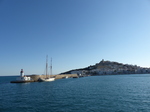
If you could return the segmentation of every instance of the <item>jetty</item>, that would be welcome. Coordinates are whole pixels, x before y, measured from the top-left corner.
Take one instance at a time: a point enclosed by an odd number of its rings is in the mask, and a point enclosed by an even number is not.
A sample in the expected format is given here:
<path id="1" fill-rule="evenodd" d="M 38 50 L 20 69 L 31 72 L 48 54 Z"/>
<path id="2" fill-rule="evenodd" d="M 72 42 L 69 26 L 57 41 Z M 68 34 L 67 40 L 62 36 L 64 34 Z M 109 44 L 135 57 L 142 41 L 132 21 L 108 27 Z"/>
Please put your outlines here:
<path id="1" fill-rule="evenodd" d="M 58 74 L 60 75 L 48 75 L 48 77 L 56 78 L 55 79 L 55 80 L 59 79 L 63 79 L 67 77 L 68 78 L 78 77 L 78 75 L 76 74 L 62 74 L 64 75 L 60 74 L 62 75 Z M 30 75 L 31 78 L 36 82 L 38 82 L 39 78 L 44 78 L 46 76 L 42 75 L 37 75 L 33 74 L 35 75 Z"/>
<path id="2" fill-rule="evenodd" d="M 24 83 L 35 82 L 39 82 L 40 77 L 41 78 L 45 78 L 45 75 L 35 75 L 37 74 L 29 75 L 24 75 L 23 69 L 21 69 L 20 74 L 20 75 L 16 80 L 9 82 L 12 83 Z M 71 78 L 78 77 L 78 75 L 76 74 L 62 74 L 64 75 L 61 74 L 59 75 L 48 75 L 48 77 L 55 78 L 55 80 L 58 79 L 63 79 L 67 77 L 67 78 Z"/>

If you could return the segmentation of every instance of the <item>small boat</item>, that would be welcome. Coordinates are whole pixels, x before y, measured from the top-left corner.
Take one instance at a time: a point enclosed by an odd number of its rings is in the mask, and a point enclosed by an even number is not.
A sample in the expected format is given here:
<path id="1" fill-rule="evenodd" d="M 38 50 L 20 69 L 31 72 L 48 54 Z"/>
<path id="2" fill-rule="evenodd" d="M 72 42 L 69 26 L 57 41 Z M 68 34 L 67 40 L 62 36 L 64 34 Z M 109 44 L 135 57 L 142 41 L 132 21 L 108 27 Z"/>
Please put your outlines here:
<path id="1" fill-rule="evenodd" d="M 54 81 L 56 79 L 54 78 L 48 77 L 48 55 L 46 58 L 46 78 L 39 78 L 39 80 L 37 81 L 43 82 L 47 82 Z M 50 65 L 51 74 L 52 76 L 52 58 L 51 60 L 51 67 Z"/>
<path id="2" fill-rule="evenodd" d="M 65 79 L 66 77 L 66 79 L 70 77 L 66 76 Z"/>
<path id="3" fill-rule="evenodd" d="M 67 76 L 63 76 L 65 77 L 62 77 L 62 79 L 66 79 L 70 77 Z"/>

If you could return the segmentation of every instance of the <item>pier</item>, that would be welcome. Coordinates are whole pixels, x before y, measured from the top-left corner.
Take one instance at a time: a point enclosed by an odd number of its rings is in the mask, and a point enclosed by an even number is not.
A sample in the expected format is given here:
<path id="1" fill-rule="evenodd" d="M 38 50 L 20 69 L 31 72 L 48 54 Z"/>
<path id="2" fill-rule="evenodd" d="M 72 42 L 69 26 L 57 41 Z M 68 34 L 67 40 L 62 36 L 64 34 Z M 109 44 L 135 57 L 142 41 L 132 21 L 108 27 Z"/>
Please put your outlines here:
<path id="1" fill-rule="evenodd" d="M 34 82 L 38 82 L 39 78 L 44 78 L 47 76 L 43 75 L 26 75 L 26 76 L 31 78 L 33 80 L 17 80 L 9 82 L 11 83 L 25 83 Z M 56 81 L 56 79 L 64 79 L 66 77 L 71 78 L 78 77 L 78 75 L 76 74 L 64 74 L 62 75 L 48 75 L 48 77 L 54 77 Z"/>

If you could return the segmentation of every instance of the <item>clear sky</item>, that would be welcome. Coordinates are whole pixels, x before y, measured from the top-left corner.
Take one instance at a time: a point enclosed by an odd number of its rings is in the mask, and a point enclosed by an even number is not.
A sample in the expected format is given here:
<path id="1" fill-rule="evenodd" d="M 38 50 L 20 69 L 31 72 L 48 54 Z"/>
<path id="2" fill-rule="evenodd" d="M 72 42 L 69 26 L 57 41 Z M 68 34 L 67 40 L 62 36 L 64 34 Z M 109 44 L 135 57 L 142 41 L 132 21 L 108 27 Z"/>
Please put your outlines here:
<path id="1" fill-rule="evenodd" d="M 53 74 L 57 74 L 63 72 L 73 69 L 82 68 L 100 62 L 102 59 L 107 60 L 120 62 L 126 64 L 131 64 L 140 66 L 145 67 L 150 67 L 150 0 L 0 0 L 0 76 L 15 75 L 19 75 L 20 69 L 23 68 L 26 75 L 35 74 L 43 74 L 45 69 L 46 54 L 49 56 L 49 63 L 51 56 L 53 59 Z"/>

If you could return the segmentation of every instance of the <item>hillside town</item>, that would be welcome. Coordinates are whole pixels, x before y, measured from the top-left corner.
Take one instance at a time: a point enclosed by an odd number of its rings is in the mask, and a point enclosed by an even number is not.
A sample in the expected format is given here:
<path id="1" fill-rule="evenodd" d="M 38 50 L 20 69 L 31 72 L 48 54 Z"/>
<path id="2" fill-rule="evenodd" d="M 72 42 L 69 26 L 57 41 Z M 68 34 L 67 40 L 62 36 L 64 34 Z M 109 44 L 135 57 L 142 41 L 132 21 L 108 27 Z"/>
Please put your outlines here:
<path id="1" fill-rule="evenodd" d="M 110 75 L 125 74 L 145 74 L 150 73 L 150 68 L 146 68 L 135 65 L 124 64 L 116 62 L 106 61 L 104 61 L 104 59 L 98 63 L 95 64 L 95 65 L 80 69 L 77 69 L 73 70 L 63 73 L 64 74 L 68 73 L 73 74 L 84 75 L 82 76 L 91 75 Z"/>

